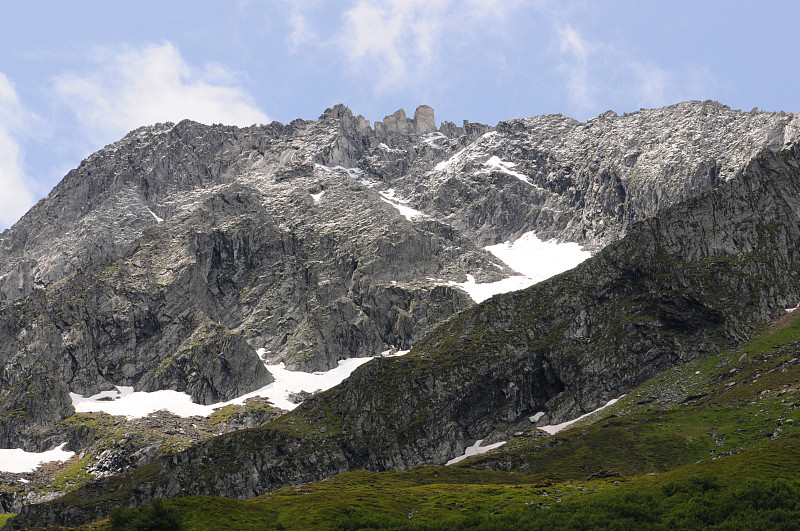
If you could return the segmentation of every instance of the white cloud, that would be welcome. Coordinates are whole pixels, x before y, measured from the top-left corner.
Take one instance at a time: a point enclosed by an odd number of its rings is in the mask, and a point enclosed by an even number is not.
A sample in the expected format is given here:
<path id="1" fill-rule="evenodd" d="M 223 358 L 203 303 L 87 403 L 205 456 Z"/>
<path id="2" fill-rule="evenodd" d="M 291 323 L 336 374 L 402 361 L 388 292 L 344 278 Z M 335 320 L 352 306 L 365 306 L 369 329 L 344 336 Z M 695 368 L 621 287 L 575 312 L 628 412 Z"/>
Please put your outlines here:
<path id="1" fill-rule="evenodd" d="M 559 28 L 559 47 L 562 52 L 571 54 L 577 59 L 583 62 L 586 61 L 593 46 L 583 39 L 571 26 L 568 25 L 563 27 Z"/>
<path id="2" fill-rule="evenodd" d="M 433 60 L 433 49 L 430 42 L 430 37 L 426 38 L 423 29 L 435 25 L 437 18 L 435 11 L 441 8 L 442 2 L 428 2 L 421 0 L 411 0 L 404 2 L 390 0 L 385 2 L 362 1 L 344 14 L 345 27 L 340 35 L 340 44 L 352 64 L 360 65 L 368 61 L 379 67 L 378 87 L 385 88 L 401 84 L 411 76 L 417 77 Z"/>
<path id="3" fill-rule="evenodd" d="M 342 30 L 335 36 L 335 43 L 344 54 L 352 69 L 370 73 L 379 92 L 416 88 L 429 82 L 442 67 L 442 58 L 451 60 L 456 46 L 443 51 L 444 45 L 449 41 L 457 41 L 476 33 L 492 33 L 497 28 L 496 23 L 505 19 L 519 5 L 519 1 L 477 0 L 460 1 L 447 0 L 360 0 L 353 7 L 344 12 Z M 469 53 L 469 47 L 464 47 L 464 53 Z"/>
<path id="4" fill-rule="evenodd" d="M 593 106 L 592 88 L 590 84 L 589 66 L 589 57 L 594 47 L 580 36 L 570 25 L 558 27 L 559 51 L 571 58 L 566 63 L 561 65 L 560 70 L 565 77 L 566 87 L 572 101 L 582 109 L 587 109 Z"/>
<path id="5" fill-rule="evenodd" d="M 34 117 L 24 110 L 13 86 L 8 78 L 0 72 L 0 230 L 10 226 L 20 218 L 33 204 L 33 197 L 28 185 L 29 181 L 26 176 L 23 169 L 21 148 L 14 136 L 26 128 L 26 122 Z"/>
<path id="6" fill-rule="evenodd" d="M 705 69 L 688 68 L 678 71 L 673 71 L 637 57 L 630 51 L 616 45 L 587 38 L 571 25 L 559 22 L 557 17 L 553 22 L 556 42 L 553 48 L 558 57 L 556 71 L 562 78 L 568 101 L 572 112 L 583 118 L 621 105 L 625 108 L 660 107 L 703 94 L 709 85 L 713 84 L 713 79 Z"/>
<path id="7" fill-rule="evenodd" d="M 317 38 L 308 21 L 306 15 L 296 8 L 289 16 L 289 24 L 291 31 L 287 38 L 287 43 L 291 52 L 295 52 L 303 45 L 309 42 L 315 41 Z"/>
<path id="8" fill-rule="evenodd" d="M 67 73 L 57 78 L 55 85 L 57 95 L 74 112 L 95 141 L 110 141 L 139 126 L 166 121 L 177 122 L 186 118 L 208 124 L 221 123 L 243 126 L 269 122 L 269 118 L 256 106 L 251 96 L 238 85 L 237 75 L 213 62 L 196 69 L 185 62 L 178 49 L 168 42 L 159 45 L 149 44 L 140 49 L 128 49 L 120 51 L 99 48 L 93 56 L 99 68 L 87 74 Z"/>
<path id="9" fill-rule="evenodd" d="M 631 61 L 630 68 L 633 79 L 633 85 L 636 92 L 637 99 L 645 105 L 652 106 L 659 106 L 669 98 L 668 94 L 675 81 L 670 73 L 664 69 L 654 65 L 645 64 L 638 61 Z"/>

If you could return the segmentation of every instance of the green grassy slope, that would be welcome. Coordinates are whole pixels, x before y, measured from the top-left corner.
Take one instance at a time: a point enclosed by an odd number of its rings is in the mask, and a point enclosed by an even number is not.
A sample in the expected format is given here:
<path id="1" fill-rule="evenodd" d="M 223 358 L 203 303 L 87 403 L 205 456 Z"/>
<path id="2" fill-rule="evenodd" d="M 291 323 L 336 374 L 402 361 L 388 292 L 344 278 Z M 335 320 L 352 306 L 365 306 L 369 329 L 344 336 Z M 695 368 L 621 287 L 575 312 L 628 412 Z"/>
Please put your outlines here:
<path id="1" fill-rule="evenodd" d="M 613 405 L 555 436 L 543 437 L 527 433 L 509 442 L 502 449 L 447 467 L 422 467 L 406 472 L 348 472 L 325 481 L 285 488 L 269 495 L 245 501 L 203 496 L 169 499 L 164 505 L 182 517 L 184 529 L 439 529 L 472 528 L 495 529 L 651 528 L 790 529 L 800 524 L 800 314 L 777 323 L 754 340 L 735 349 L 662 372 Z M 100 522 L 81 529 L 102 528 L 107 524 Z"/>
<path id="2" fill-rule="evenodd" d="M 263 427 L 222 436 L 120 476 L 94 481 L 56 501 L 23 508 L 20 519 L 25 525 L 81 523 L 90 515 L 106 516 L 114 505 L 141 505 L 156 498 L 206 494 L 248 498 L 291 484 L 307 483 L 350 470 L 399 470 L 430 462 L 442 462 L 462 451 L 465 441 L 530 429 L 529 416 L 544 410 L 556 423 L 628 392 L 628 398 L 615 407 L 627 416 L 547 440 L 531 437 L 514 442 L 519 451 L 473 461 L 474 467 L 519 471 L 530 482 L 586 481 L 586 477 L 656 473 L 754 445 L 777 429 L 769 390 L 760 387 L 794 375 L 793 346 L 770 350 L 768 359 L 743 351 L 730 359 L 711 356 L 756 334 L 760 324 L 800 298 L 800 216 L 800 145 L 784 152 L 761 154 L 740 176 L 706 194 L 676 206 L 632 228 L 628 236 L 571 271 L 523 291 L 498 296 L 455 315 L 423 338 L 407 356 L 376 360 L 359 368 L 349 379 Z M 691 365 L 652 388 L 638 388 L 652 376 L 697 359 L 710 366 Z M 765 364 L 776 363 L 772 350 L 786 352 L 785 366 L 776 372 Z M 701 385 L 699 378 L 711 368 L 722 372 Z"/>

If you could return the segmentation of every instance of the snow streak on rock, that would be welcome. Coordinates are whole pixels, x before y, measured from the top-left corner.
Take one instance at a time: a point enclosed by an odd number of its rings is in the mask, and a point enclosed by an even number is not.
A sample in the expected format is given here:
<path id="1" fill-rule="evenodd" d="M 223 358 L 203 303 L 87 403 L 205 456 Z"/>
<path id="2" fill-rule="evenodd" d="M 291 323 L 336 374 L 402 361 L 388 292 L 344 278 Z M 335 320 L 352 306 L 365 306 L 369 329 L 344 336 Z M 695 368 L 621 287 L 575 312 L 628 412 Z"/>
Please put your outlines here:
<path id="1" fill-rule="evenodd" d="M 450 282 L 450 285 L 457 286 L 466 291 L 478 303 L 498 294 L 523 289 L 558 274 L 573 268 L 591 256 L 590 252 L 582 250 L 577 243 L 561 243 L 554 241 L 543 242 L 532 232 L 528 232 L 515 241 L 484 247 L 511 268 L 522 274 L 491 283 L 477 283 L 473 275 L 467 275 L 467 282 L 460 283 Z"/>
<path id="2" fill-rule="evenodd" d="M 482 447 L 483 439 L 479 439 L 471 446 L 465 449 L 464 454 L 447 461 L 446 465 L 452 465 L 472 456 L 482 454 L 494 449 L 498 448 L 506 443 L 508 441 L 502 441 Z"/>
<path id="3" fill-rule="evenodd" d="M 575 423 L 614 404 L 624 397 L 626 395 L 623 395 L 615 399 L 610 399 L 606 404 L 595 410 L 563 423 L 555 425 L 552 425 L 537 427 L 541 430 L 551 435 L 555 434 L 569 427 Z"/>
<path id="4" fill-rule="evenodd" d="M 265 365 L 276 381 L 262 388 L 229 401 L 206 405 L 194 403 L 188 394 L 171 390 L 163 390 L 151 392 L 134 391 L 134 387 L 118 386 L 116 391 L 105 391 L 87 398 L 75 393 L 70 393 L 76 412 L 105 412 L 109 414 L 125 416 L 130 419 L 143 417 L 160 410 L 166 410 L 181 417 L 208 416 L 215 410 L 231 404 L 243 404 L 247 399 L 255 397 L 266 397 L 277 407 L 290 411 L 300 404 L 290 401 L 290 395 L 302 392 L 312 393 L 326 390 L 340 383 L 352 373 L 356 368 L 372 359 L 371 357 L 340 360 L 338 367 L 325 372 L 316 372 L 312 373 L 286 370 L 284 364 Z"/>
<path id="5" fill-rule="evenodd" d="M 394 189 L 390 189 L 386 191 L 379 192 L 383 201 L 389 204 L 399 211 L 407 220 L 412 221 L 418 218 L 426 216 L 422 212 L 407 206 L 408 201 L 400 198 L 396 196 Z"/>
<path id="6" fill-rule="evenodd" d="M 0 472 L 19 473 L 31 472 L 44 463 L 56 461 L 62 462 L 67 460 L 73 456 L 74 452 L 62 450 L 66 444 L 65 442 L 58 447 L 48 451 L 42 452 L 27 452 L 21 449 L 0 449 Z"/>

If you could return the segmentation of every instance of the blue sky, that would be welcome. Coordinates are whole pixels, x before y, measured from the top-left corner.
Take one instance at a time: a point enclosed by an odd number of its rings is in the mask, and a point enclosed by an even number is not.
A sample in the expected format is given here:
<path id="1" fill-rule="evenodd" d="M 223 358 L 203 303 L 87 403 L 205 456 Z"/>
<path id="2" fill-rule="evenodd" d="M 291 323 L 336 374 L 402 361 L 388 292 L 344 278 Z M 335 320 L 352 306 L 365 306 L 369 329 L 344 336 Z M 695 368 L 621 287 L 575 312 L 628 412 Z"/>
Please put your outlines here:
<path id="1" fill-rule="evenodd" d="M 250 124 L 316 118 L 325 108 L 341 102 L 373 122 L 403 107 L 409 115 L 422 102 L 435 108 L 437 121 L 467 119 L 491 124 L 517 117 L 557 112 L 584 120 L 610 109 L 621 113 L 694 99 L 714 99 L 734 108 L 799 111 L 797 62 L 800 4 L 788 1 L 695 1 L 405 0 L 285 0 L 193 1 L 0 0 L 0 231 L 12 224 L 85 157 L 139 125 L 190 118 L 206 123 Z"/>

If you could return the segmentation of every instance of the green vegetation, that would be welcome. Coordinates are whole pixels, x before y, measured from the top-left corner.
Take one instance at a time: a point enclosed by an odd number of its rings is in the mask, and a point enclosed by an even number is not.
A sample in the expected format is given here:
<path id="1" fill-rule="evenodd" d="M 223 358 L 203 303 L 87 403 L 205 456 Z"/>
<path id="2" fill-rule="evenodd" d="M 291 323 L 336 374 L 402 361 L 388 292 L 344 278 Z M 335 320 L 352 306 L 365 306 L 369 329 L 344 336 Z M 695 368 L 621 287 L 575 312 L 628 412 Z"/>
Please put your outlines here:
<path id="1" fill-rule="evenodd" d="M 209 497 L 189 497 L 166 501 L 163 505 L 180 514 L 184 529 L 590 529 L 794 529 L 800 526 L 800 428 L 800 347 L 800 318 L 785 318 L 744 346 L 662 372 L 609 408 L 550 438 L 528 432 L 497 451 L 469 459 L 455 466 L 428 466 L 405 472 L 349 472 L 321 482 L 286 488 L 248 501 Z"/>
<path id="2" fill-rule="evenodd" d="M 144 507 L 127 510 L 118 507 L 113 510 L 109 519 L 110 529 L 114 531 L 179 531 L 183 528 L 179 514 L 172 508 L 165 505 L 161 499 L 157 499 L 152 503 Z"/>
<path id="3" fill-rule="evenodd" d="M 268 419 L 278 417 L 283 411 L 273 406 L 267 399 L 260 397 L 255 397 L 247 400 L 244 405 L 232 404 L 217 409 L 202 421 L 201 425 L 205 428 L 213 432 L 220 431 L 238 420 L 253 417 L 263 419 L 258 423 L 262 424 L 266 423 Z"/>
<path id="4" fill-rule="evenodd" d="M 628 478 L 609 478 L 585 482 L 543 483 L 536 484 L 512 483 L 515 475 L 497 472 L 428 467 L 405 473 L 382 473 L 358 472 L 344 474 L 329 481 L 284 489 L 271 495 L 248 501 L 209 497 L 193 497 L 171 500 L 163 504 L 180 514 L 184 529 L 417 529 L 421 530 L 488 529 L 795 529 L 800 523 L 800 482 L 791 476 L 800 464 L 800 440 L 794 439 L 788 444 L 768 444 L 747 458 L 720 459 L 680 468 L 668 473 Z M 760 479 L 752 479 L 752 467 L 768 469 Z"/>
<path id="5" fill-rule="evenodd" d="M 73 462 L 68 463 L 66 467 L 57 474 L 51 486 L 54 490 L 65 491 L 74 488 L 83 484 L 90 480 L 93 476 L 87 471 L 87 466 L 90 461 L 89 455 L 85 455 Z"/>

